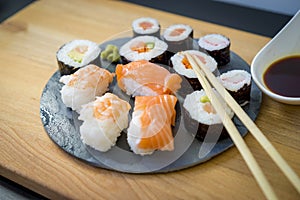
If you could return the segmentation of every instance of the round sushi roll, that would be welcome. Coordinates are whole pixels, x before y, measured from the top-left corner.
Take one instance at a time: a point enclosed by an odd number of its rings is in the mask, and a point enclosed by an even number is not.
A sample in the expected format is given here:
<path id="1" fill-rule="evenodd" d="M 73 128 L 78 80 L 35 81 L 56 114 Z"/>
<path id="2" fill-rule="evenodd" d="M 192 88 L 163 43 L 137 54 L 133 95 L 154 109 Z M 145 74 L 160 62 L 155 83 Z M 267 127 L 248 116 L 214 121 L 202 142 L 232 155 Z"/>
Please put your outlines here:
<path id="1" fill-rule="evenodd" d="M 58 62 L 59 70 L 61 75 L 68 75 L 73 73 L 81 67 L 82 67 L 89 64 L 94 64 L 98 66 L 100 66 L 100 54 L 101 50 L 97 44 L 91 41 L 85 40 L 74 40 L 67 43 L 60 47 L 56 54 L 57 62 Z"/>
<path id="2" fill-rule="evenodd" d="M 231 70 L 229 71 L 221 74 L 218 78 L 221 83 L 228 91 L 232 96 L 240 105 L 244 105 L 246 104 L 250 101 L 251 83 L 251 74 L 244 70 Z"/>
<path id="3" fill-rule="evenodd" d="M 195 50 L 186 50 L 188 51 L 184 51 L 176 53 L 175 55 L 171 57 L 171 66 L 172 64 L 174 70 L 179 74 L 185 77 L 189 82 L 194 90 L 200 90 L 202 87 L 198 79 L 187 58 L 184 53 L 188 53 L 192 55 L 196 55 L 200 60 L 206 66 L 210 69 L 210 71 L 216 74 L 218 73 L 217 66 L 217 62 L 210 56 L 202 52 Z"/>
<path id="4" fill-rule="evenodd" d="M 115 95 L 111 93 L 106 93 L 105 95 L 96 98 L 96 100 L 82 106 L 78 119 L 84 121 L 80 127 L 81 140 L 86 144 L 90 146 L 99 151 L 103 152 L 108 151 L 111 147 L 115 145 L 118 137 L 123 129 L 127 128 L 128 124 L 128 114 L 131 107 L 129 103 L 121 99 Z"/>
<path id="5" fill-rule="evenodd" d="M 219 67 L 225 65 L 230 62 L 230 47 L 231 43 L 229 39 L 225 36 L 220 34 L 208 34 L 203 37 L 199 38 L 198 42 L 199 48 L 205 51 L 217 61 Z"/>
<path id="6" fill-rule="evenodd" d="M 139 36 L 147 35 L 154 36 L 160 38 L 160 25 L 158 21 L 156 19 L 148 17 L 144 17 L 136 19 L 132 22 L 132 26 L 134 37 Z"/>
<path id="7" fill-rule="evenodd" d="M 206 95 L 205 90 L 199 90 L 201 91 L 196 91 L 186 96 L 183 105 L 184 109 L 183 114 L 185 126 L 188 131 L 195 134 L 195 137 L 201 141 L 205 141 L 204 140 L 207 134 L 216 134 L 214 135 L 209 135 L 210 141 L 217 141 L 217 138 L 213 138 L 219 136 L 219 140 L 227 138 L 229 136 L 226 130 L 223 126 L 220 116 L 216 112 L 210 101 Z M 221 103 L 224 107 L 227 114 L 232 118 L 234 114 L 224 101 Z M 214 89 L 216 96 L 217 94 L 218 99 L 222 99 L 218 93 Z M 219 135 L 220 132 L 220 137 Z"/>
<path id="8" fill-rule="evenodd" d="M 159 63 L 163 64 L 167 64 L 168 60 L 166 56 L 166 53 L 168 46 L 165 42 L 153 36 L 139 36 L 132 39 L 126 43 L 121 47 L 119 52 L 122 60 L 124 64 L 134 61 L 141 60 L 147 60 L 147 61 Z"/>
<path id="9" fill-rule="evenodd" d="M 193 49 L 193 29 L 189 25 L 181 24 L 176 24 L 172 25 L 167 28 L 166 29 L 163 34 L 163 39 L 168 45 L 168 52 L 170 55 L 171 56 L 180 51 L 188 50 Z"/>

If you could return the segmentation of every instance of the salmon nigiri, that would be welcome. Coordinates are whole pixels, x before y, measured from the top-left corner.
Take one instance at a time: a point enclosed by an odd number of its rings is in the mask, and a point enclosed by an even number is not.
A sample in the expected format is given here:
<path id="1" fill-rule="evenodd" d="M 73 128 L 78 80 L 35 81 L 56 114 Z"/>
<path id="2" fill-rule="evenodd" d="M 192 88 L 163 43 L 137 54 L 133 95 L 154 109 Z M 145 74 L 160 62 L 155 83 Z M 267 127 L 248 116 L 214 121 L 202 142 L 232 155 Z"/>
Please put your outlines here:
<path id="1" fill-rule="evenodd" d="M 129 63 L 125 65 L 120 64 L 116 66 L 116 71 L 118 86 L 129 95 L 136 96 L 154 96 L 158 95 L 175 93 L 178 89 L 182 88 L 181 87 L 182 78 L 177 74 L 171 73 L 166 69 L 160 66 L 145 60 L 140 60 Z"/>
<path id="2" fill-rule="evenodd" d="M 174 139 L 172 133 L 171 125 L 175 125 L 176 112 L 174 107 L 177 101 L 176 97 L 172 95 L 159 95 L 157 96 L 136 96 L 135 100 L 135 104 L 134 111 L 132 115 L 132 119 L 130 123 L 129 127 L 127 131 L 127 140 L 133 152 L 137 154 L 144 155 L 152 154 L 155 150 L 170 151 L 174 150 Z"/>

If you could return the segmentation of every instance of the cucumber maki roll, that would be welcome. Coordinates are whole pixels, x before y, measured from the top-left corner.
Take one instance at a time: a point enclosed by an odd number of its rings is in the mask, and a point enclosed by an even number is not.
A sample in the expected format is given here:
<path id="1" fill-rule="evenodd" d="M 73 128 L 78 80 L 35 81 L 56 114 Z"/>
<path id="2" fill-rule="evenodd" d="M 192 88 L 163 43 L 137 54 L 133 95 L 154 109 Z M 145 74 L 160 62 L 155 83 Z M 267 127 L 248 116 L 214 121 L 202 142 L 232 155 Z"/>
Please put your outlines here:
<path id="1" fill-rule="evenodd" d="M 89 64 L 94 64 L 98 66 L 100 66 L 101 62 L 100 61 L 100 54 L 101 50 L 97 44 L 93 42 L 86 40 L 74 40 L 67 43 L 60 47 L 56 54 L 57 62 L 58 62 L 59 70 L 61 75 L 69 75 L 73 73 L 79 69 L 81 67 L 85 66 Z"/>
<path id="2" fill-rule="evenodd" d="M 190 133 L 195 134 L 195 136 L 198 140 L 211 142 L 224 139 L 229 137 L 227 130 L 223 126 L 221 118 L 216 112 L 214 108 L 206 94 L 204 90 L 196 91 L 192 93 L 187 95 L 184 101 L 183 106 L 184 107 L 183 114 L 184 121 L 185 127 Z M 227 106 L 227 105 L 224 101 L 221 102 L 226 112 L 231 119 L 234 115 L 233 111 Z M 222 99 L 215 89 L 214 91 L 219 100 L 222 100 Z M 209 137 L 206 138 L 207 134 L 210 134 Z"/>
<path id="3" fill-rule="evenodd" d="M 133 61 L 141 60 L 145 60 L 156 63 L 167 64 L 168 60 L 166 56 L 166 53 L 168 46 L 165 42 L 153 36 L 139 36 L 132 39 L 126 43 L 122 46 L 121 47 L 119 52 L 122 60 L 123 64 L 126 64 Z"/>
<path id="4" fill-rule="evenodd" d="M 208 34 L 203 37 L 199 38 L 198 43 L 200 50 L 201 50 L 205 51 L 217 61 L 219 67 L 225 65 L 230 62 L 230 40 L 226 36 L 219 34 Z"/>

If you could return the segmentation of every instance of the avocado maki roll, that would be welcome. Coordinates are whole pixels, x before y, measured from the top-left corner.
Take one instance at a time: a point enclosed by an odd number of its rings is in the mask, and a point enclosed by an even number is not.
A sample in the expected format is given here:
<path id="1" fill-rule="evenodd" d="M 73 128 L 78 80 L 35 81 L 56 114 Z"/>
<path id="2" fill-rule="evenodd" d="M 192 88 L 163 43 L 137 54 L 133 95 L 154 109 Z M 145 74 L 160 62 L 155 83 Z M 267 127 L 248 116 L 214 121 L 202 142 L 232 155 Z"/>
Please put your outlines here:
<path id="1" fill-rule="evenodd" d="M 122 46 L 121 47 L 119 52 L 123 63 L 124 64 L 134 61 L 141 60 L 145 60 L 156 63 L 167 64 L 168 60 L 166 56 L 166 53 L 168 46 L 165 42 L 153 36 L 139 36 L 132 39 L 126 43 Z"/>
<path id="2" fill-rule="evenodd" d="M 100 57 L 101 48 L 96 43 L 86 40 L 74 40 L 67 43 L 60 47 L 56 54 L 57 62 L 58 62 L 59 70 L 61 75 L 68 75 L 73 73 L 79 69 L 79 68 L 89 64 L 94 64 L 98 66 L 101 64 Z"/>
<path id="3" fill-rule="evenodd" d="M 216 112 L 214 108 L 206 94 L 204 90 L 196 91 L 192 93 L 187 95 L 184 101 L 183 106 L 184 107 L 183 112 L 183 116 L 185 127 L 191 134 L 195 134 L 195 136 L 198 140 L 211 142 L 224 139 L 229 137 L 227 130 L 224 127 L 220 116 Z M 233 111 L 228 107 L 223 99 L 222 103 L 222 104 L 227 114 L 228 114 L 231 119 L 234 115 Z M 222 100 L 222 99 L 215 89 L 214 91 L 219 100 Z M 210 134 L 207 140 L 206 138 L 207 134 Z"/>

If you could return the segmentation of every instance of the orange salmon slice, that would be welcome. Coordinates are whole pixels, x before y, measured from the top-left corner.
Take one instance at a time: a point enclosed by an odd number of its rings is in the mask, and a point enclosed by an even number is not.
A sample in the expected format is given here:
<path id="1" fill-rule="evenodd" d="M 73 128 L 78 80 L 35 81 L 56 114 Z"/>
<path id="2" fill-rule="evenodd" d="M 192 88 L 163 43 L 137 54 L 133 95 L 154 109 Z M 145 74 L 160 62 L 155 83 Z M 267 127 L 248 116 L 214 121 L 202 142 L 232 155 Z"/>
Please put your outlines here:
<path id="1" fill-rule="evenodd" d="M 174 149 L 174 139 L 172 133 L 171 125 L 175 126 L 175 122 L 176 112 L 175 107 L 177 100 L 176 96 L 170 95 L 161 95 L 157 96 L 137 96 L 135 99 L 135 107 L 134 112 L 142 112 L 140 116 L 140 125 L 141 129 L 140 134 L 141 137 L 137 146 L 142 149 L 165 150 L 169 150 L 169 151 Z"/>
<path id="2" fill-rule="evenodd" d="M 144 29 L 142 30 L 146 30 L 152 28 L 153 24 L 150 22 L 145 21 L 140 23 L 139 22 L 139 26 L 142 28 Z"/>

